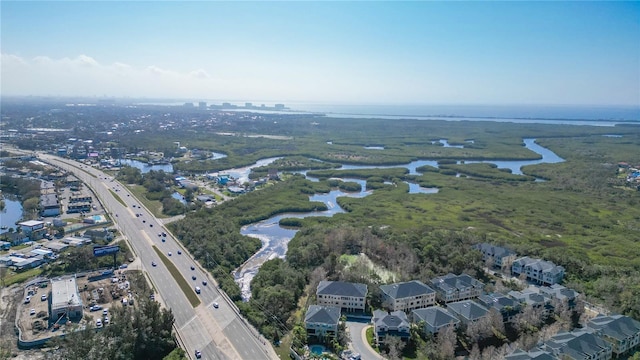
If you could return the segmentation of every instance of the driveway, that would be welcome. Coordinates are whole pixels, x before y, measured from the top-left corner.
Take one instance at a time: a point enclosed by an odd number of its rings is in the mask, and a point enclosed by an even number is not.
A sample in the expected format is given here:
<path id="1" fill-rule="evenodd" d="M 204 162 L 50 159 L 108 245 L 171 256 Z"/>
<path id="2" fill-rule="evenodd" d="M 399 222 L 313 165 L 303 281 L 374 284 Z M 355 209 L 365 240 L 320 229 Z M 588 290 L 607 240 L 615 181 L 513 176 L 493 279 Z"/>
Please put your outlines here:
<path id="1" fill-rule="evenodd" d="M 350 348 L 353 351 L 360 354 L 362 359 L 385 359 L 377 353 L 371 347 L 367 342 L 366 335 L 366 330 L 371 324 L 363 320 L 362 322 L 352 321 L 347 321 L 346 323 L 350 336 L 351 341 Z"/>

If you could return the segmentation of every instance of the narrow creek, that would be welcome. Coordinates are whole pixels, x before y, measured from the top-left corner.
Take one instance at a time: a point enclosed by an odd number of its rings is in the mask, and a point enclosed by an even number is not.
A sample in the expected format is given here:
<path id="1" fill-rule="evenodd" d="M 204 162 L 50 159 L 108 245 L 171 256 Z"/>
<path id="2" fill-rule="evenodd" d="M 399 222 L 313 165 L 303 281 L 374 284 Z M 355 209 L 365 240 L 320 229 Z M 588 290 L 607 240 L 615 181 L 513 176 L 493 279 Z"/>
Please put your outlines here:
<path id="1" fill-rule="evenodd" d="M 298 230 L 279 226 L 279 221 L 284 218 L 303 218 L 311 216 L 325 216 L 329 217 L 335 214 L 346 212 L 336 203 L 336 198 L 341 196 L 356 197 L 364 197 L 372 193 L 366 190 L 366 181 L 359 179 L 344 178 L 343 181 L 349 181 L 358 182 L 362 188 L 360 192 L 351 193 L 335 190 L 325 194 L 316 194 L 309 197 L 309 201 L 321 201 L 327 205 L 328 210 L 302 213 L 288 213 L 280 214 L 259 222 L 247 225 L 241 228 L 241 234 L 261 239 L 262 248 L 240 267 L 234 271 L 234 277 L 241 289 L 242 296 L 245 301 L 250 298 L 250 283 L 262 264 L 268 260 L 278 257 L 285 258 L 288 242 L 294 237 Z M 522 139 L 526 148 L 541 155 L 541 159 L 535 160 L 493 161 L 481 161 L 495 164 L 500 168 L 509 168 L 513 174 L 522 174 L 521 168 L 527 165 L 564 162 L 564 160 L 552 151 L 537 144 L 533 138 Z M 408 169 L 410 174 L 421 174 L 415 170 L 424 165 L 439 167 L 436 160 L 419 160 L 404 165 L 386 166 L 344 165 L 339 169 L 358 169 L 404 167 Z M 278 158 L 270 158 L 259 161 L 260 165 L 255 165 L 241 169 L 232 169 L 224 172 L 236 175 L 241 172 L 245 176 L 252 167 L 266 165 Z M 430 194 L 437 193 L 438 188 L 423 188 L 413 183 L 408 183 L 410 193 L 423 193 Z M 307 177 L 313 181 L 318 180 Z M 300 173 L 306 174 L 306 170 Z"/>

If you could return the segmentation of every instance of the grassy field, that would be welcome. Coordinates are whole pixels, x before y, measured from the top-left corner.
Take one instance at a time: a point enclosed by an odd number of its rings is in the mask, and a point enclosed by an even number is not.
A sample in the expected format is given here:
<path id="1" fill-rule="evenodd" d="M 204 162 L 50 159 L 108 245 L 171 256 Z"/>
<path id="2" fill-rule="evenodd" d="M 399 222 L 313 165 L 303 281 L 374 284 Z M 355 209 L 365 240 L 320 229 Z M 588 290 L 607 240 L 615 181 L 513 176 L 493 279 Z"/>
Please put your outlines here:
<path id="1" fill-rule="evenodd" d="M 16 283 L 20 283 L 32 278 L 39 276 L 43 271 L 41 267 L 37 268 L 31 269 L 17 273 L 9 270 L 4 280 L 5 286 L 9 286 Z"/>
<path id="2" fill-rule="evenodd" d="M 199 296 L 195 292 L 193 288 L 181 274 L 172 262 L 165 256 L 163 252 L 159 250 L 156 246 L 153 246 L 154 250 L 157 254 L 163 263 L 167 268 L 178 284 L 180 288 L 186 296 L 191 304 L 194 308 L 198 306 L 201 302 Z"/>
<path id="3" fill-rule="evenodd" d="M 162 213 L 162 205 L 160 201 L 150 200 L 146 198 L 145 193 L 146 195 L 146 190 L 143 186 L 128 184 L 127 187 L 133 194 L 148 210 L 152 212 L 155 217 L 160 218 L 165 218 L 170 217 Z"/>

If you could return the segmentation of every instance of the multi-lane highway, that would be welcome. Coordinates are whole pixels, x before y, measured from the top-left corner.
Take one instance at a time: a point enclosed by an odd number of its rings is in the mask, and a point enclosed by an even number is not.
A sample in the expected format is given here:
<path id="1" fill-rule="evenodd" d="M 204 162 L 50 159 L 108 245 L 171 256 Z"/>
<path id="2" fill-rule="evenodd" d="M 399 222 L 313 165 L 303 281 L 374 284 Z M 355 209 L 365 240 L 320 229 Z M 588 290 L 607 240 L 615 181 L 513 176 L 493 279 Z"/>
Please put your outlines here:
<path id="1" fill-rule="evenodd" d="M 236 307 L 215 285 L 214 281 L 199 265 L 181 245 L 145 207 L 125 187 L 108 175 L 94 168 L 66 159 L 43 153 L 38 153 L 39 159 L 73 173 L 92 189 L 112 218 L 118 229 L 127 239 L 133 250 L 141 260 L 143 267 L 147 272 L 163 302 L 174 314 L 176 331 L 189 356 L 193 358 L 196 350 L 201 351 L 203 359 L 277 359 L 275 352 L 268 342 L 238 314 Z M 194 290 L 197 285 L 202 290 L 198 296 L 203 303 L 194 309 L 187 298 L 154 250 L 154 245 L 164 253 L 175 265 Z M 115 197 L 114 193 L 125 202 L 125 206 Z M 167 237 L 162 236 L 161 232 L 167 232 Z M 203 285 L 203 280 L 207 280 L 207 286 Z M 216 309 L 214 303 L 220 304 Z"/>

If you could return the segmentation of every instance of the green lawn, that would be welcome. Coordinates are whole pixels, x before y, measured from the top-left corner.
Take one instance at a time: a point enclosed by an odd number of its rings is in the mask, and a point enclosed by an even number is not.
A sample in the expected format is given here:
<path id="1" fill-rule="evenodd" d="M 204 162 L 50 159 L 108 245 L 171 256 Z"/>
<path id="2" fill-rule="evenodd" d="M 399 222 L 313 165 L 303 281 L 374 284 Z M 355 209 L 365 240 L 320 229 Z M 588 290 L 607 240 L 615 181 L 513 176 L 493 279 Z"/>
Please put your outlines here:
<path id="1" fill-rule="evenodd" d="M 113 190 L 109 189 L 109 190 L 113 197 L 117 199 L 122 205 L 126 207 L 127 205 Z"/>
<path id="2" fill-rule="evenodd" d="M 4 281 L 5 282 L 5 286 L 9 286 L 16 283 L 20 283 L 37 276 L 42 273 L 42 268 L 37 268 L 31 269 L 21 272 L 17 272 L 9 271 Z"/>
<path id="3" fill-rule="evenodd" d="M 127 187 L 133 194 L 135 198 L 143 204 L 148 210 L 152 212 L 155 217 L 160 218 L 167 218 L 168 216 L 162 213 L 162 202 L 154 200 L 150 200 L 146 198 L 146 189 L 142 186 L 128 184 Z"/>
<path id="4" fill-rule="evenodd" d="M 152 246 L 154 250 L 177 282 L 179 286 L 184 293 L 187 297 L 193 307 L 197 307 L 201 303 L 200 299 L 191 286 L 187 281 L 181 274 L 174 264 L 155 246 Z"/>

